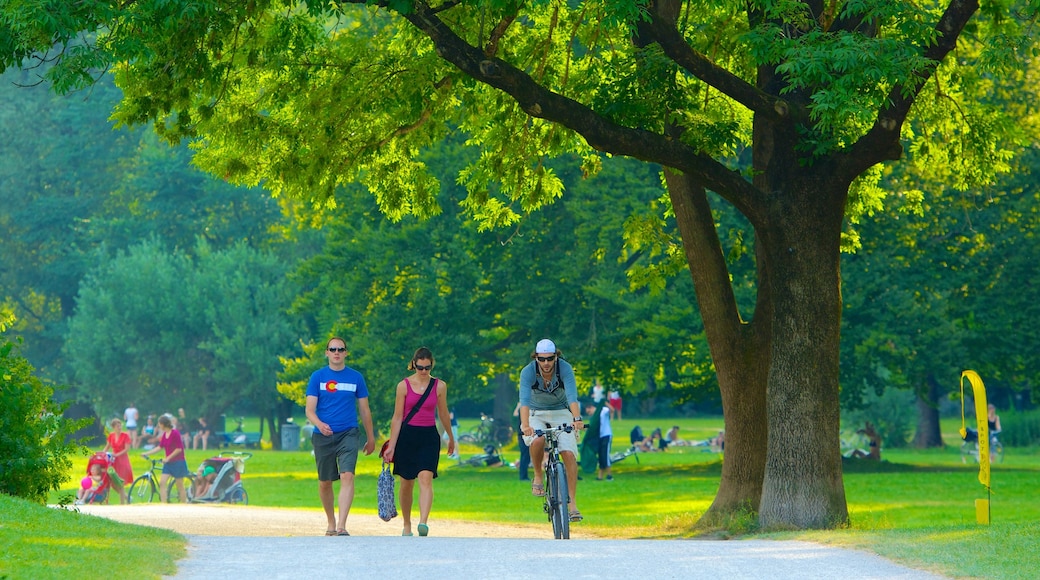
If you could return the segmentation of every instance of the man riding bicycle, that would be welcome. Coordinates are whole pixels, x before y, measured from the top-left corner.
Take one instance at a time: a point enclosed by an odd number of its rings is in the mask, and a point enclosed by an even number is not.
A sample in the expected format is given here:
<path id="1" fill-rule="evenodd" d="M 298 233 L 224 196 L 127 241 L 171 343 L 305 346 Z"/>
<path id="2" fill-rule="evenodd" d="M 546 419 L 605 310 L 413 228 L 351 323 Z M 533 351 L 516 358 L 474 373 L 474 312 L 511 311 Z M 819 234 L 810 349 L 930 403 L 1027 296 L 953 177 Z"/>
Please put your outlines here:
<path id="1" fill-rule="evenodd" d="M 521 432 L 530 449 L 531 462 L 534 469 L 532 484 L 532 494 L 540 497 L 545 495 L 543 462 L 545 445 L 544 437 L 535 436 L 535 429 L 542 430 L 572 423 L 577 431 L 583 428 L 573 367 L 562 358 L 553 341 L 543 338 L 537 344 L 530 363 L 523 368 L 520 375 L 519 391 Z M 569 492 L 568 512 L 571 522 L 581 521 L 583 517 L 576 506 L 577 468 L 577 437 L 575 432 L 560 432 L 558 444 L 565 467 Z"/>

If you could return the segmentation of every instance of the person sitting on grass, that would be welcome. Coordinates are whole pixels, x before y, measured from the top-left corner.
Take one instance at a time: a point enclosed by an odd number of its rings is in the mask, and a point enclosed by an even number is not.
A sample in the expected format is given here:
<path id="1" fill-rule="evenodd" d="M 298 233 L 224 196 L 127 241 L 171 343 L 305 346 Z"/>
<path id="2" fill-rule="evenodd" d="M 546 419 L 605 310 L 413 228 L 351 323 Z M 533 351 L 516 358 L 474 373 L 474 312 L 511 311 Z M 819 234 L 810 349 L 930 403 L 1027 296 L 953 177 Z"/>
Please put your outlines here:
<path id="1" fill-rule="evenodd" d="M 881 460 L 880 447 L 880 436 L 874 427 L 871 422 L 867 421 L 864 429 L 858 430 L 857 433 L 864 436 L 868 439 L 868 445 L 869 451 L 865 452 L 860 449 L 854 450 L 850 457 L 857 458 L 864 458 L 879 461 Z"/>

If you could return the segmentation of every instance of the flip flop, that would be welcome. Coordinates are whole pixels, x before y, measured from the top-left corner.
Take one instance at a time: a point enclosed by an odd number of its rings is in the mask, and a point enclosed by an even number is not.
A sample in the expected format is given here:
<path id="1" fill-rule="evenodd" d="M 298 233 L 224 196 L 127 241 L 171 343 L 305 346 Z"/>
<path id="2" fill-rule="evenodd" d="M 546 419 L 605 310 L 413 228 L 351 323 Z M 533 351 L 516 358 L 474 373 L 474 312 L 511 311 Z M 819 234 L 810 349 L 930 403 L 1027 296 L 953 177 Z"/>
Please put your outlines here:
<path id="1" fill-rule="evenodd" d="M 413 536 L 412 532 L 408 531 L 406 532 L 402 532 L 402 536 Z"/>
<path id="2" fill-rule="evenodd" d="M 349 532 L 348 531 L 344 529 L 345 530 L 340 530 L 335 533 L 336 536 L 350 536 Z"/>
<path id="3" fill-rule="evenodd" d="M 422 537 L 428 536 L 429 532 L 429 528 L 427 524 L 421 523 L 417 527 L 418 534 Z"/>
<path id="4" fill-rule="evenodd" d="M 571 522 L 579 522 L 583 520 L 583 517 L 579 510 L 575 509 L 575 510 L 569 512 L 569 518 Z"/>
<path id="5" fill-rule="evenodd" d="M 326 530 L 324 535 L 327 536 L 335 536 L 337 535 L 337 531 L 335 530 Z"/>
<path id="6" fill-rule="evenodd" d="M 539 497 L 545 497 L 545 492 L 544 485 L 537 483 L 532 483 L 531 488 L 532 495 Z"/>

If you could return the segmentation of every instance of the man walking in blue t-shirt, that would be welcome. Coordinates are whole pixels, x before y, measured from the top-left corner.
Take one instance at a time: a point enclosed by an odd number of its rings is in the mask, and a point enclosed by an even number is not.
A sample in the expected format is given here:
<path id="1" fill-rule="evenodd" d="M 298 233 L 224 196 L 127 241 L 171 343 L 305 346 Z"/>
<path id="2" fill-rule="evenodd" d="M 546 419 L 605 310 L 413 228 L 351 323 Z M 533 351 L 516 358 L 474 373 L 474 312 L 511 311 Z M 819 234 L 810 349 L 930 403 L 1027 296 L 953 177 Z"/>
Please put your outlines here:
<path id="1" fill-rule="evenodd" d="M 314 426 L 312 441 L 319 482 L 319 494 L 328 522 L 325 536 L 350 536 L 346 529 L 346 521 L 354 495 L 354 475 L 360 444 L 358 421 L 359 415 L 367 436 L 363 452 L 369 456 L 374 450 L 375 442 L 366 383 L 361 373 L 345 365 L 346 349 L 344 339 L 334 336 L 327 343 L 325 355 L 330 363 L 310 376 L 306 392 L 306 416 Z M 333 495 L 333 481 L 340 480 L 339 505 L 339 519 L 335 518 Z"/>

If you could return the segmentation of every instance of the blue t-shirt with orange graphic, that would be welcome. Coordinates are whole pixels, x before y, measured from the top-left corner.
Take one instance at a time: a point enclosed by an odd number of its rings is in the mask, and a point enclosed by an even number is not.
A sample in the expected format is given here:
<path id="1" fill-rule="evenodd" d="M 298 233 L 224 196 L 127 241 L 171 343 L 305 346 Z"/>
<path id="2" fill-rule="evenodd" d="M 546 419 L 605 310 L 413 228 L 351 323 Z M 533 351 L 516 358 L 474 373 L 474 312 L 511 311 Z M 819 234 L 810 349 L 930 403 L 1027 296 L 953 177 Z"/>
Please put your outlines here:
<path id="1" fill-rule="evenodd" d="M 319 419 L 328 424 L 335 434 L 358 426 L 358 420 L 356 403 L 358 399 L 368 398 L 367 386 L 361 373 L 349 367 L 336 371 L 326 366 L 313 373 L 309 380 L 305 396 L 317 396 L 316 413 Z"/>

